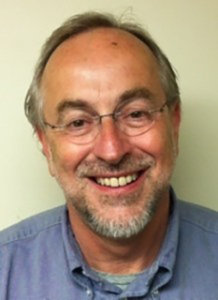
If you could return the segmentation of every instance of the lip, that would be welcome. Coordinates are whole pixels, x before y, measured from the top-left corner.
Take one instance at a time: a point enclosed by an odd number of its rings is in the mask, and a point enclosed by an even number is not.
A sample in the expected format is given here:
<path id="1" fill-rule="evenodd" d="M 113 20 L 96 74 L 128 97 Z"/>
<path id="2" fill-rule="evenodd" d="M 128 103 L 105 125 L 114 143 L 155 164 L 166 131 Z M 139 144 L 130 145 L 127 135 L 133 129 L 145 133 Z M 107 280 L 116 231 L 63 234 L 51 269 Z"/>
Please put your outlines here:
<path id="1" fill-rule="evenodd" d="M 114 187 L 106 186 L 98 184 L 96 181 L 90 178 L 87 178 L 87 179 L 92 186 L 97 190 L 102 193 L 116 196 L 117 195 L 124 195 L 133 192 L 139 188 L 144 180 L 146 176 L 146 174 L 149 168 L 144 170 L 142 170 L 134 173 L 139 173 L 139 174 L 138 178 L 134 181 L 124 186 Z M 119 175 L 121 174 L 115 176 L 114 173 L 112 176 L 108 176 L 108 173 L 107 176 L 102 176 L 102 175 L 100 176 L 105 178 L 109 177 L 113 177 L 128 176 L 126 175 Z M 128 175 L 130 174 L 129 172 Z"/>

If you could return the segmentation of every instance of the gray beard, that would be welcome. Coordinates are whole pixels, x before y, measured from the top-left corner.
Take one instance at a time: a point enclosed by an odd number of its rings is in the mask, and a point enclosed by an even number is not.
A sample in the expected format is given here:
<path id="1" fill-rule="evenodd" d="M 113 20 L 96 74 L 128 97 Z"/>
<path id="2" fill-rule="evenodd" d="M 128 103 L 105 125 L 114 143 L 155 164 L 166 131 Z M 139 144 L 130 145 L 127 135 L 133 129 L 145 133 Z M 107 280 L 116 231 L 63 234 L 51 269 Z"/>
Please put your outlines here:
<path id="1" fill-rule="evenodd" d="M 153 217 L 156 211 L 158 205 L 161 199 L 162 191 L 157 190 L 154 196 L 148 200 L 145 205 L 141 209 L 140 214 L 136 216 L 132 216 L 131 219 L 121 219 L 117 221 L 107 219 L 107 220 L 99 216 L 97 212 L 94 208 L 89 206 L 85 198 L 72 198 L 68 199 L 73 206 L 77 211 L 84 221 L 93 231 L 101 236 L 114 239 L 127 239 L 133 236 L 138 234 L 145 229 L 147 225 Z M 132 202 L 133 200 L 126 197 L 125 202 Z M 136 195 L 131 197 L 131 198 L 135 198 Z"/>

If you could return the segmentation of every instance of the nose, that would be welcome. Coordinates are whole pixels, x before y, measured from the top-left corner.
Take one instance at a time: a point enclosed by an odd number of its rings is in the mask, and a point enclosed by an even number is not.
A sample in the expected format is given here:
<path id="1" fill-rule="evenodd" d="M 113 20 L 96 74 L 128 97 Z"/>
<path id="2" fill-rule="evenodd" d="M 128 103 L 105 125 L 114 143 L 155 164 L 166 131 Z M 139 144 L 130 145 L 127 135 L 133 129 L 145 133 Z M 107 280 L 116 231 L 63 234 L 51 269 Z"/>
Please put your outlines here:
<path id="1" fill-rule="evenodd" d="M 114 122 L 111 118 L 105 118 L 101 123 L 98 136 L 96 138 L 94 142 L 94 145 L 93 152 L 95 156 L 103 160 L 109 162 L 107 163 L 115 164 L 119 163 L 126 154 L 130 153 L 131 149 L 131 145 L 128 140 L 127 136 L 117 128 Z"/>

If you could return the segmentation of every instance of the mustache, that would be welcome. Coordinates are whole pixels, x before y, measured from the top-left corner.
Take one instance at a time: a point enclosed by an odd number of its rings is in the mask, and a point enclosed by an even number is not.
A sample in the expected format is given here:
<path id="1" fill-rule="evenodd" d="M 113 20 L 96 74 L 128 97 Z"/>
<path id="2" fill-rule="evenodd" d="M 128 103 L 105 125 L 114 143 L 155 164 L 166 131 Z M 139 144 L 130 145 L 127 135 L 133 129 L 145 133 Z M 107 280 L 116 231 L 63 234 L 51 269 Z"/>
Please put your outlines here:
<path id="1" fill-rule="evenodd" d="M 108 175 L 115 175 L 118 173 L 132 173 L 140 171 L 148 168 L 149 167 L 153 166 L 155 162 L 153 158 L 149 155 L 148 154 L 140 155 L 133 155 L 127 154 L 127 155 L 123 157 L 120 161 L 115 164 L 112 164 L 97 158 L 95 161 L 84 161 L 77 167 L 77 171 L 76 172 L 78 177 L 93 177 L 103 175 L 101 174 Z"/>

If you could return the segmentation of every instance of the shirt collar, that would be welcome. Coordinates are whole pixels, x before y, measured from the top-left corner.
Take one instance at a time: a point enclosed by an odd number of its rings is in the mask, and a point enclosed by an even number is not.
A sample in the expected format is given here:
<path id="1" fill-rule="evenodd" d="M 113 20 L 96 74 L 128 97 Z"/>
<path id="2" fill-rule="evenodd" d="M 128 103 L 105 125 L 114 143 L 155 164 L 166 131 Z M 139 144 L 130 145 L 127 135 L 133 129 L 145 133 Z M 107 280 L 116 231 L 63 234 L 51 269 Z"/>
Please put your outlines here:
<path id="1" fill-rule="evenodd" d="M 157 267 L 157 274 L 159 270 L 159 276 L 157 276 L 155 286 L 156 284 L 155 290 L 162 286 L 166 284 L 171 279 L 176 259 L 177 253 L 179 234 L 179 220 L 178 201 L 176 196 L 172 188 L 170 190 L 170 214 L 169 218 L 167 231 L 161 248 L 158 256 L 155 263 Z M 164 272 L 164 277 L 163 275 Z"/>
<path id="2" fill-rule="evenodd" d="M 172 270 L 175 262 L 177 250 L 178 243 L 179 221 L 179 215 L 178 210 L 177 199 L 175 194 L 172 188 L 171 187 L 170 194 L 170 213 L 167 231 L 165 237 L 164 241 L 160 250 L 158 258 L 159 263 L 159 267 L 160 266 L 169 270 L 170 271 Z"/>

